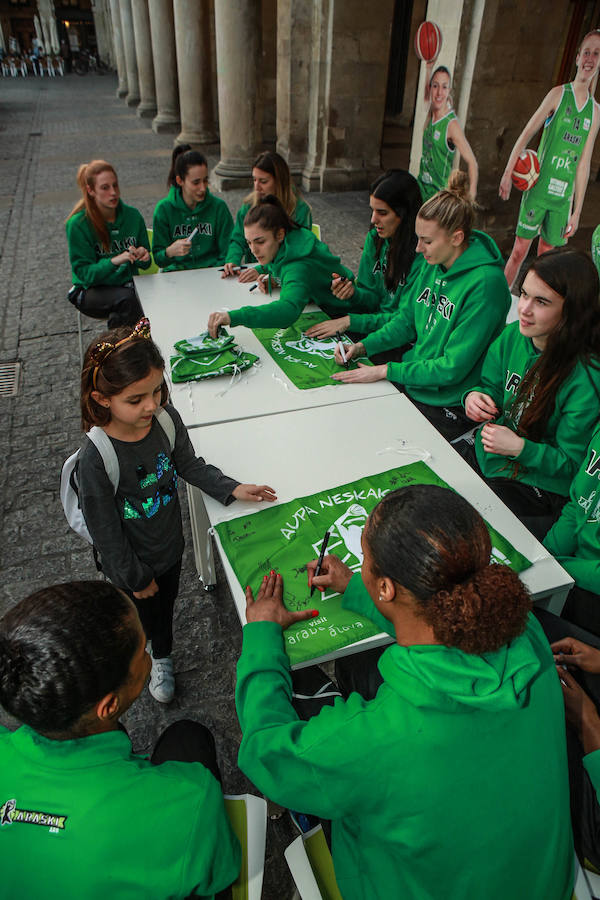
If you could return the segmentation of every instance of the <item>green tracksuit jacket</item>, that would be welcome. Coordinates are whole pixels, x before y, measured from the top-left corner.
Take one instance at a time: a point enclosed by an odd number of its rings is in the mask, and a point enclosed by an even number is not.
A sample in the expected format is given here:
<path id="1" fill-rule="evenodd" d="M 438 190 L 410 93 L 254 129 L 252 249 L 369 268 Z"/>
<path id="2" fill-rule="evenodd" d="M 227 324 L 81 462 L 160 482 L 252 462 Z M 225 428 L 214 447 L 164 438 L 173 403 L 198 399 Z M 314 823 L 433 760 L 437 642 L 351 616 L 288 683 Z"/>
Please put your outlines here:
<path id="1" fill-rule="evenodd" d="M 66 232 L 72 272 L 73 284 L 86 288 L 103 285 L 118 286 L 130 281 L 137 274 L 139 269 L 150 268 L 151 261 L 136 264 L 126 263 L 116 266 L 112 264 L 111 258 L 121 253 L 131 246 L 143 246 L 150 250 L 147 232 L 143 218 L 138 210 L 119 201 L 114 223 L 107 223 L 111 244 L 109 251 L 104 250 L 100 239 L 83 210 L 68 219 L 66 223 Z"/>
<path id="2" fill-rule="evenodd" d="M 404 354 L 402 363 L 388 363 L 387 378 L 404 386 L 408 395 L 421 402 L 435 406 L 458 405 L 465 390 L 478 379 L 484 356 L 490 344 L 503 328 L 511 300 L 510 294 L 503 271 L 503 260 L 494 241 L 483 232 L 473 231 L 468 247 L 447 271 L 442 265 L 429 265 L 423 257 L 410 290 L 412 297 L 404 299 L 398 313 L 383 327 L 363 340 L 368 356 L 413 342 L 414 346 Z"/>
<path id="3" fill-rule="evenodd" d="M 560 517 L 545 537 L 543 543 L 572 577 L 578 586 L 600 595 L 600 424 L 597 424 L 585 457 L 571 485 L 570 492 L 570 499 L 563 509 Z"/>
<path id="4" fill-rule="evenodd" d="M 252 204 L 246 201 L 241 207 L 237 214 L 231 235 L 225 261 L 238 265 L 245 261 L 251 263 L 256 261 L 247 244 L 244 232 L 244 219 Z M 299 225 L 310 230 L 312 226 L 312 216 L 311 209 L 303 199 L 298 198 L 294 214 L 291 218 Z"/>
<path id="5" fill-rule="evenodd" d="M 213 775 L 200 763 L 167 762 L 155 767 L 147 759 L 133 754 L 128 736 L 117 730 L 76 740 L 48 740 L 24 725 L 13 733 L 0 728 L 0 864 L 3 897 L 103 900 L 162 900 L 187 897 L 191 893 L 210 897 L 234 881 L 240 870 L 240 849 L 225 813 L 221 789 Z"/>
<path id="6" fill-rule="evenodd" d="M 338 884 L 344 900 L 433 900 L 463 900 L 484 895 L 487 900 L 571 899 L 572 884 L 572 843 L 569 821 L 569 795 L 562 695 L 549 645 L 537 621 L 531 615 L 525 633 L 496 652 L 477 657 L 441 645 L 389 646 L 378 665 L 384 682 L 371 702 L 354 693 L 305 722 L 298 719 L 291 702 L 291 677 L 280 626 L 269 622 L 248 623 L 243 629 L 243 649 L 238 665 L 236 704 L 243 735 L 238 765 L 264 794 L 280 804 L 332 820 L 332 853 Z M 367 616 L 375 610 L 358 574 L 347 589 L 343 604 Z"/>
<path id="7" fill-rule="evenodd" d="M 514 478 L 526 484 L 567 496 L 573 478 L 584 456 L 600 407 L 600 370 L 578 363 L 558 391 L 554 410 L 549 419 L 543 443 L 526 439 L 522 452 L 515 458 L 485 452 L 482 446 L 480 430 L 476 437 L 476 454 L 483 476 Z M 518 322 L 509 324 L 489 349 L 484 362 L 479 383 L 465 391 L 465 397 L 470 390 L 480 391 L 491 396 L 501 414 L 494 423 L 508 426 L 515 432 L 518 423 L 510 411 L 520 382 L 539 355 L 530 339 L 520 334 Z"/>
<path id="8" fill-rule="evenodd" d="M 318 240 L 311 231 L 301 228 L 288 232 L 274 260 L 268 265 L 255 267 L 259 274 L 269 274 L 281 281 L 280 298 L 259 306 L 246 306 L 230 312 L 231 326 L 244 325 L 250 327 L 286 327 L 295 322 L 306 304 L 312 301 L 332 317 L 348 313 L 349 301 L 338 300 L 330 289 L 333 271 L 351 278 L 353 274 L 341 264 L 339 257 L 331 253 L 326 244 Z"/>
<path id="9" fill-rule="evenodd" d="M 358 277 L 351 302 L 354 307 L 370 310 L 366 313 L 350 313 L 350 323 L 349 330 L 362 334 L 369 334 L 381 328 L 394 317 L 403 299 L 409 297 L 417 274 L 420 270 L 421 257 L 416 255 L 404 283 L 398 285 L 395 291 L 388 291 L 384 281 L 387 264 L 387 258 L 389 250 L 389 241 L 385 239 L 378 258 L 376 244 L 377 237 L 375 229 L 368 233 L 359 266 Z"/>
<path id="10" fill-rule="evenodd" d="M 218 266 L 223 265 L 233 225 L 233 220 L 226 203 L 221 199 L 213 196 L 208 189 L 204 200 L 191 210 L 183 199 L 181 189 L 177 186 L 171 186 L 168 196 L 160 200 L 154 210 L 153 225 L 153 256 L 158 266 L 165 271 L 183 270 Z M 185 238 L 193 232 L 197 226 L 198 232 L 192 240 L 192 246 L 188 255 L 176 257 L 167 257 L 166 248 L 179 238 Z"/>

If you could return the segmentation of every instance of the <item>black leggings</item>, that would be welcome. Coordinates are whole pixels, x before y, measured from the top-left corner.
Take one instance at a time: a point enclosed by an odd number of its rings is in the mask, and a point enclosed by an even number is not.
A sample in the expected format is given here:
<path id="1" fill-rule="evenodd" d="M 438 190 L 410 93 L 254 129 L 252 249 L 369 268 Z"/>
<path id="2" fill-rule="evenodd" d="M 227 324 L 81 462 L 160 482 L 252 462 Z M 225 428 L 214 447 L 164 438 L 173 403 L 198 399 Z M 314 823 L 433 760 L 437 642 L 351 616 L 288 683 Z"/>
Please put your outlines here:
<path id="1" fill-rule="evenodd" d="M 155 577 L 159 590 L 153 596 L 141 599 L 135 598 L 132 593 L 128 592 L 138 611 L 147 639 L 152 642 L 152 656 L 157 659 L 171 655 L 173 639 L 172 626 L 174 605 L 178 592 L 181 567 L 181 558 L 176 564 L 160 576 Z"/>
<path id="2" fill-rule="evenodd" d="M 107 324 L 109 329 L 124 325 L 134 326 L 144 314 L 133 284 L 130 282 L 120 286 L 110 286 L 102 285 L 90 287 L 82 293 L 78 307 L 81 313 L 92 318 L 108 320 Z"/>

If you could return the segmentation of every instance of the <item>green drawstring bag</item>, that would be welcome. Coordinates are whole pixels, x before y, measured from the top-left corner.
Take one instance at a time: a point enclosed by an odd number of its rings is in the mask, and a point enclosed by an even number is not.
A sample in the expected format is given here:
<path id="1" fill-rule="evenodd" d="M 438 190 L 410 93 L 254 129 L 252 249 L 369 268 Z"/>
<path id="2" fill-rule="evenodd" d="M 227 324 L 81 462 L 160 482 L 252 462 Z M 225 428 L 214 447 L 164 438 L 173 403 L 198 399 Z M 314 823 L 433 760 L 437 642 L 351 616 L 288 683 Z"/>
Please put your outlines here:
<path id="1" fill-rule="evenodd" d="M 256 355 L 242 351 L 225 349 L 225 350 L 197 356 L 185 355 L 170 356 L 171 378 L 174 383 L 179 383 L 191 381 L 198 381 L 219 376 L 241 372 L 249 368 L 260 358 Z"/>
<path id="2" fill-rule="evenodd" d="M 216 339 L 212 338 L 207 330 L 195 337 L 178 341 L 174 343 L 174 349 L 178 354 L 198 358 L 208 355 L 213 356 L 217 352 L 225 350 L 232 350 L 234 346 L 234 337 L 227 332 L 224 328 L 220 328 Z"/>

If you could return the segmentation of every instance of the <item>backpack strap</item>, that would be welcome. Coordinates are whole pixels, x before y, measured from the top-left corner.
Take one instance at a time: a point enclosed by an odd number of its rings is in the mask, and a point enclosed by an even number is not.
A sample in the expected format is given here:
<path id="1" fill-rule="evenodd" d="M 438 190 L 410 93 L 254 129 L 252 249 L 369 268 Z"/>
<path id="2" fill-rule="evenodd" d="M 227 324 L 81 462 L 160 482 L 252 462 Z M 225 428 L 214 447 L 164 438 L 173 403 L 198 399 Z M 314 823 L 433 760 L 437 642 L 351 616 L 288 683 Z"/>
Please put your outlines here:
<path id="1" fill-rule="evenodd" d="M 117 455 L 113 445 L 110 439 L 106 434 L 103 429 L 97 426 L 93 426 L 87 433 L 87 437 L 91 440 L 101 456 L 107 475 L 112 485 L 115 495 L 117 490 L 120 476 L 120 470 Z"/>
<path id="2" fill-rule="evenodd" d="M 155 415 L 155 417 L 158 423 L 162 428 L 169 441 L 171 452 L 175 448 L 176 436 L 175 425 L 172 417 L 168 411 L 163 407 L 159 407 Z"/>

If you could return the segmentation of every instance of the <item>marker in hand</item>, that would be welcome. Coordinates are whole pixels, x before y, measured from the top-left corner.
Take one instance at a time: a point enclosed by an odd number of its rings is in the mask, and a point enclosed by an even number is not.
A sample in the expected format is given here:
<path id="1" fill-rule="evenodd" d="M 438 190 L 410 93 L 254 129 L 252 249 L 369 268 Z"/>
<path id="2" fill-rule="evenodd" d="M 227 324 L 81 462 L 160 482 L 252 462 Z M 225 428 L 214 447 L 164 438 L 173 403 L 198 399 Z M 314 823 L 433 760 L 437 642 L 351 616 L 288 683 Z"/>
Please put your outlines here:
<path id="1" fill-rule="evenodd" d="M 187 240 L 192 241 L 198 232 L 198 227 L 196 226 L 192 232 L 188 235 Z"/>
<path id="2" fill-rule="evenodd" d="M 244 265 L 236 265 L 235 264 L 234 269 L 235 272 L 248 268 L 248 266 Z M 222 267 L 217 270 L 220 272 L 224 272 L 226 268 Z"/>
<path id="3" fill-rule="evenodd" d="M 330 531 L 326 531 L 323 540 L 321 549 L 313 577 L 313 582 L 311 586 L 310 592 L 310 596 L 312 598 L 315 587 L 314 582 L 314 578 L 318 576 L 321 571 L 322 565 L 330 535 Z"/>
<path id="4" fill-rule="evenodd" d="M 267 281 L 270 276 L 268 274 L 264 274 L 259 276 L 257 282 L 250 287 L 249 292 L 251 292 L 258 288 L 260 282 L 264 282 Z"/>
<path id="5" fill-rule="evenodd" d="M 347 369 L 349 368 L 349 364 L 346 355 L 343 342 L 339 331 L 337 331 L 335 336 L 337 340 L 344 367 Z"/>

